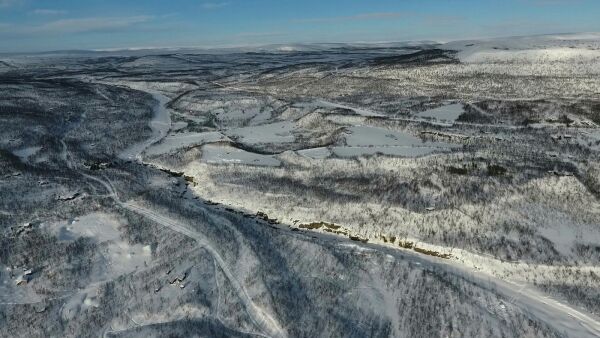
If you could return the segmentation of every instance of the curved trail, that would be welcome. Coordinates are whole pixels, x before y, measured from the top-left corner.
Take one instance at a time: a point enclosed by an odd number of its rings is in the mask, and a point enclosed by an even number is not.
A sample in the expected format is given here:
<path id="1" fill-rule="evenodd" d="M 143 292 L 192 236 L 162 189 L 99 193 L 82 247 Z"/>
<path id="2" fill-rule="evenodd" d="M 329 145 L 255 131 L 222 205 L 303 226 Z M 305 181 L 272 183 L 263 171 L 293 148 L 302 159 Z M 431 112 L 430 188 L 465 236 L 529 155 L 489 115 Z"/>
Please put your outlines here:
<path id="1" fill-rule="evenodd" d="M 286 337 L 286 334 L 277 321 L 254 303 L 245 289 L 232 273 L 227 264 L 222 257 L 201 234 L 174 220 L 153 211 L 130 202 L 121 202 L 113 185 L 109 180 L 103 180 L 93 176 L 81 173 L 83 176 L 103 185 L 109 193 L 112 198 L 122 207 L 128 210 L 143 216 L 176 232 L 195 240 L 197 244 L 208 251 L 213 257 L 233 287 L 242 302 L 247 313 L 255 325 L 270 337 Z"/>
<path id="2" fill-rule="evenodd" d="M 271 337 L 284 337 L 286 336 L 283 330 L 277 322 L 254 303 L 244 288 L 231 272 L 227 264 L 220 255 L 208 242 L 202 235 L 168 218 L 140 206 L 130 203 L 120 203 L 124 208 L 142 215 L 151 220 L 195 240 L 198 244 L 209 252 L 213 257 L 243 303 L 247 313 L 255 324 Z"/>
<path id="3" fill-rule="evenodd" d="M 587 338 L 600 337 L 600 321 L 592 315 L 584 313 L 568 305 L 562 303 L 527 286 L 506 281 L 490 275 L 478 273 L 465 266 L 452 262 L 424 255 L 418 255 L 408 252 L 376 245 L 367 245 L 395 256 L 411 260 L 433 270 L 444 271 L 463 278 L 485 289 L 490 290 L 504 297 L 507 301 L 531 316 L 537 319 L 569 337 L 578 338 Z"/>
<path id="4" fill-rule="evenodd" d="M 120 206 L 130 211 L 138 214 L 196 241 L 199 245 L 210 253 L 232 286 L 244 306 L 246 312 L 257 328 L 270 337 L 287 337 L 286 333 L 275 319 L 254 303 L 246 290 L 230 270 L 228 265 L 216 249 L 214 249 L 203 235 L 176 221 L 146 208 L 129 202 L 122 202 L 119 198 L 116 190 L 111 181 L 105 178 L 104 180 L 97 177 L 80 172 L 83 176 L 100 184 L 108 191 L 110 197 Z M 166 96 L 154 92 L 150 92 L 158 102 L 158 106 L 155 110 L 155 117 L 150 123 L 154 135 L 149 139 L 132 146 L 118 156 L 123 159 L 133 159 L 140 160 L 142 152 L 148 147 L 164 138 L 170 129 L 170 118 L 168 111 L 165 107 L 169 100 Z M 67 157 L 66 146 L 63 141 L 63 157 L 66 161 L 68 166 L 73 167 Z"/>

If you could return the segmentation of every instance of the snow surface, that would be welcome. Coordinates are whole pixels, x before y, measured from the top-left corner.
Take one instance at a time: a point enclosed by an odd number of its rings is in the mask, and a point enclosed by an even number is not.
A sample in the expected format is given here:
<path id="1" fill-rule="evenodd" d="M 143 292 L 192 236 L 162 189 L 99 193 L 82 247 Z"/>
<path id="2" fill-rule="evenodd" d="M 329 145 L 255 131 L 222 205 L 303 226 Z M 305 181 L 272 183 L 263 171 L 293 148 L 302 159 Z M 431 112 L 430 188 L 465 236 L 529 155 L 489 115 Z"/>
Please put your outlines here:
<path id="1" fill-rule="evenodd" d="M 205 145 L 202 149 L 202 161 L 211 164 L 243 164 L 261 166 L 278 166 L 282 163 L 272 155 L 263 155 L 249 152 L 226 145 Z"/>
<path id="2" fill-rule="evenodd" d="M 219 132 L 204 132 L 200 133 L 185 133 L 173 134 L 166 137 L 160 142 L 151 146 L 146 150 L 146 154 L 153 155 L 168 153 L 178 149 L 220 141 L 226 141 L 230 140 L 226 136 Z"/>
<path id="3" fill-rule="evenodd" d="M 155 91 L 146 90 L 146 92 L 150 93 L 157 102 L 154 111 L 154 117 L 149 123 L 149 125 L 152 130 L 152 137 L 146 140 L 133 145 L 129 147 L 118 156 L 123 159 L 137 159 L 143 151 L 150 146 L 159 141 L 167 135 L 171 127 L 171 122 L 170 113 L 165 105 L 171 99 Z"/>
<path id="4" fill-rule="evenodd" d="M 42 148 L 41 146 L 31 146 L 33 147 L 28 147 L 20 149 L 13 151 L 13 154 L 18 157 L 23 161 L 25 162 L 32 156 L 39 152 Z"/>
<path id="5" fill-rule="evenodd" d="M 152 259 L 151 254 L 150 247 L 146 245 L 136 244 L 131 244 L 121 238 L 121 233 L 119 229 L 126 221 L 119 218 L 115 215 L 100 212 L 85 215 L 76 219 L 63 221 L 42 226 L 57 236 L 60 241 L 73 241 L 82 237 L 91 239 L 101 245 L 101 255 L 90 268 L 92 271 L 92 280 L 97 282 L 111 279 L 126 273 L 132 272 L 142 267 Z"/>
<path id="6" fill-rule="evenodd" d="M 343 104 L 335 103 L 323 100 L 319 100 L 314 103 L 318 106 L 330 108 L 339 108 L 351 110 L 355 112 L 356 114 L 368 117 L 380 117 L 384 116 L 383 114 L 367 109 L 358 108 L 349 106 Z"/>
<path id="7" fill-rule="evenodd" d="M 363 126 L 359 126 L 348 127 L 348 134 L 345 139 L 346 141 L 346 146 L 339 146 L 331 147 L 331 151 L 336 155 L 342 157 L 355 157 L 363 155 L 372 155 L 378 153 L 395 156 L 412 157 L 423 156 L 438 151 L 447 151 L 456 146 L 448 143 L 436 142 L 427 142 L 406 132 L 389 130 L 375 127 Z M 310 157 L 315 151 L 302 154 Z M 320 157 L 324 153 L 320 152 L 315 154 Z"/>
<path id="8" fill-rule="evenodd" d="M 424 112 L 419 113 L 418 116 L 421 117 L 432 118 L 437 120 L 449 122 L 453 122 L 464 112 L 463 105 L 459 103 L 455 104 L 452 104 L 428 110 Z"/>
<path id="9" fill-rule="evenodd" d="M 288 121 L 274 123 L 233 129 L 226 132 L 230 137 L 239 139 L 243 143 L 255 144 L 266 143 L 289 143 L 294 142 L 295 138 L 292 133 L 295 127 L 295 123 Z"/>
<path id="10" fill-rule="evenodd" d="M 347 129 L 349 134 L 346 138 L 346 144 L 349 146 L 420 146 L 424 144 L 423 140 L 405 132 L 393 131 L 381 128 L 365 126 L 354 126 Z"/>
<path id="11" fill-rule="evenodd" d="M 342 157 L 356 157 L 366 155 L 382 154 L 391 156 L 410 157 L 415 157 L 427 155 L 443 149 L 432 147 L 423 147 L 401 146 L 374 146 L 370 147 L 332 147 L 332 152 L 336 155 Z"/>
<path id="12" fill-rule="evenodd" d="M 331 156 L 332 153 L 330 149 L 326 147 L 317 147 L 319 148 L 314 148 L 301 150 L 297 151 L 298 154 L 315 159 L 324 159 L 330 156 Z"/>
<path id="13" fill-rule="evenodd" d="M 600 61 L 600 33 L 585 33 L 583 34 L 543 35 L 537 36 L 515 37 L 465 41 L 456 41 L 445 44 L 442 48 L 459 51 L 458 58 L 464 63 L 524 62 L 541 62 L 572 61 L 576 60 L 585 61 Z"/>

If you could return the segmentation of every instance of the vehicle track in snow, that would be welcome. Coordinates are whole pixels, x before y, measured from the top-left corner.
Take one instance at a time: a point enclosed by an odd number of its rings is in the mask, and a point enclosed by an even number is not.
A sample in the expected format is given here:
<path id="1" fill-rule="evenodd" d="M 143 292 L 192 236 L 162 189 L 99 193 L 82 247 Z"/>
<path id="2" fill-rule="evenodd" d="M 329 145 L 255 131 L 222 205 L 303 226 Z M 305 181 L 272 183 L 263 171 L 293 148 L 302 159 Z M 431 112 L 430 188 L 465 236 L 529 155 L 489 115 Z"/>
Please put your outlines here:
<path id="1" fill-rule="evenodd" d="M 78 171 L 81 175 L 102 185 L 107 191 L 110 197 L 121 207 L 151 220 L 159 224 L 196 241 L 198 245 L 208 251 L 213 257 L 215 261 L 230 283 L 244 306 L 246 312 L 257 328 L 270 337 L 274 338 L 287 337 L 286 333 L 275 319 L 254 303 L 244 287 L 237 279 L 232 272 L 228 265 L 219 253 L 202 234 L 177 221 L 131 202 L 124 202 L 120 200 L 117 191 L 111 181 L 105 178 L 103 179 Z M 153 137 L 148 140 L 135 145 L 119 156 L 123 158 L 136 159 L 139 161 L 139 155 L 148 147 L 163 138 L 168 133 L 161 129 L 158 133 L 154 133 Z M 63 147 L 62 157 L 70 168 L 74 167 L 68 156 L 66 144 L 61 140 Z M 162 99 L 157 99 L 158 103 L 163 108 L 156 108 L 156 111 L 164 110 L 168 100 Z M 157 93 L 150 93 L 156 98 Z"/>

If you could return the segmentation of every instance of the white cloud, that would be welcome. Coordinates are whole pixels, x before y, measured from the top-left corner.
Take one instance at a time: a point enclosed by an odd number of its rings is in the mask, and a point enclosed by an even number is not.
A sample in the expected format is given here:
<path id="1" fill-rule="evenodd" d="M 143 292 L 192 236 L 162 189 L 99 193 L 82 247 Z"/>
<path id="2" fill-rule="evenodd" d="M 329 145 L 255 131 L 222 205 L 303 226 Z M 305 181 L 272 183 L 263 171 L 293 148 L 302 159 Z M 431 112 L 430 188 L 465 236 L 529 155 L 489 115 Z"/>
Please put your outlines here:
<path id="1" fill-rule="evenodd" d="M 50 16 L 55 15 L 64 15 L 68 13 L 66 10 L 48 9 L 36 9 L 32 11 L 32 14 L 41 15 L 46 15 Z"/>
<path id="2" fill-rule="evenodd" d="M 51 33 L 73 33 L 110 30 L 125 28 L 141 23 L 150 21 L 153 17 L 152 16 L 141 16 L 119 17 L 93 17 L 89 18 L 67 19 L 57 20 L 38 26 L 31 27 L 25 30 L 30 32 Z"/>
<path id="3" fill-rule="evenodd" d="M 0 8 L 5 8 L 18 5 L 23 3 L 23 0 L 0 0 Z"/>
<path id="4" fill-rule="evenodd" d="M 216 9 L 228 6 L 231 4 L 228 2 L 206 2 L 201 5 L 202 8 L 207 10 Z"/>
<path id="5" fill-rule="evenodd" d="M 138 24 L 151 21 L 155 17 L 151 16 L 139 15 L 141 16 L 119 17 L 93 17 L 87 18 L 65 19 L 57 20 L 38 25 L 31 26 L 19 25 L 0 24 L 0 34 L 11 37 L 26 36 L 38 36 L 58 34 L 63 34 L 89 32 L 109 31 L 130 28 Z"/>
<path id="6" fill-rule="evenodd" d="M 362 21 L 384 19 L 389 19 L 401 17 L 407 15 L 407 13 L 401 12 L 378 12 L 376 13 L 365 13 L 349 16 L 328 17 L 318 18 L 300 19 L 292 20 L 292 22 L 297 23 L 327 23 L 332 22 L 355 21 Z"/>

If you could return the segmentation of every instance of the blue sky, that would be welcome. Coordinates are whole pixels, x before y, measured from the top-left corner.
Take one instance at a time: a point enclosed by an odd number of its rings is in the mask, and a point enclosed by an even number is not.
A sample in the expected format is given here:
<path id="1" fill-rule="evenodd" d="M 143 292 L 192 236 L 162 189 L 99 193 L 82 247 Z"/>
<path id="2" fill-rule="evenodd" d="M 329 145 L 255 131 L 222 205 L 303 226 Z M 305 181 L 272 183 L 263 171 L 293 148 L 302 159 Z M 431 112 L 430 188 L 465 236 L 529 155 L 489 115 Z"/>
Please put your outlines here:
<path id="1" fill-rule="evenodd" d="M 551 33 L 600 31 L 600 1 L 594 0 L 225 0 L 204 1 L 190 0 L 0 0 L 0 52 L 59 50 L 64 49 L 93 49 L 184 46 L 207 47 L 254 45 L 278 43 L 319 42 L 397 41 L 430 39 L 440 40 Z"/>

